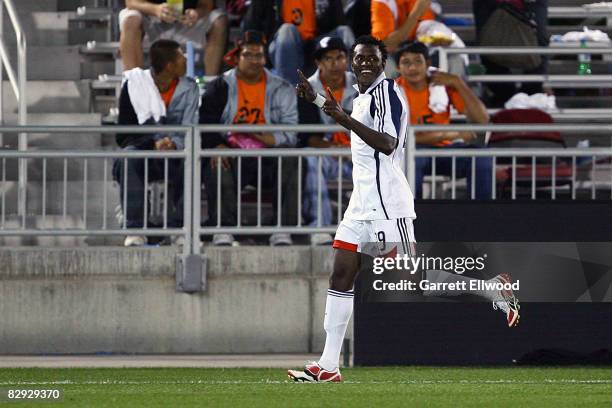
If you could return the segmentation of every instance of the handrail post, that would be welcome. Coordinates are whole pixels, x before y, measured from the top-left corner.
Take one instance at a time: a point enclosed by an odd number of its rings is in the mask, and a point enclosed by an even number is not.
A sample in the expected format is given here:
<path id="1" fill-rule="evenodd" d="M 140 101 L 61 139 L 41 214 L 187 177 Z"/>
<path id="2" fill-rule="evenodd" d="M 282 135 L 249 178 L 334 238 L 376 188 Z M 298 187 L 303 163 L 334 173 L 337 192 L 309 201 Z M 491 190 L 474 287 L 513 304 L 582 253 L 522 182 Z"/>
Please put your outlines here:
<path id="1" fill-rule="evenodd" d="M 10 0 L 0 0 L 0 20 L 3 19 L 4 4 L 6 4 L 9 17 L 16 35 L 17 42 L 18 64 L 18 73 L 17 84 L 14 84 L 14 76 L 9 75 L 12 70 L 8 61 L 7 71 L 16 94 L 16 98 L 18 102 L 18 124 L 24 127 L 27 123 L 27 105 L 26 90 L 27 72 L 26 68 L 27 48 L 26 38 L 18 18 L 13 2 Z M 19 178 L 18 187 L 19 215 L 24 216 L 27 210 L 26 199 L 27 177 L 27 161 L 24 159 L 19 159 Z M 20 132 L 18 136 L 18 151 L 26 151 L 28 145 L 26 133 Z M 0 87 L 0 121 L 3 125 L 3 107 L 1 102 L 2 96 L 2 84 Z M 4 53 L 5 48 L 4 41 L 4 27 L 0 24 L 0 33 L 2 37 L 1 45 Z M 4 64 L 0 61 L 0 72 Z M 0 134 L 0 145 L 1 147 L 2 138 Z M 1 84 L 2 78 L 0 74 L 0 84 Z M 2 54 L 7 58 L 7 55 Z"/>
<path id="2" fill-rule="evenodd" d="M 416 148 L 415 133 L 413 127 L 409 126 L 408 128 L 406 156 L 407 166 L 407 177 L 410 187 L 415 194 L 416 192 L 416 184 L 415 186 L 416 178 L 416 166 L 415 162 L 416 158 L 415 153 Z"/>
<path id="3" fill-rule="evenodd" d="M 446 49 L 446 48 L 442 47 L 438 47 L 435 49 L 437 49 L 439 57 L 439 69 L 444 72 L 448 72 L 449 67 L 448 56 Z"/>
<path id="4" fill-rule="evenodd" d="M 201 177 L 202 160 L 201 155 L 201 133 L 198 127 L 192 127 L 192 131 L 191 136 L 193 141 L 192 144 L 192 150 L 193 154 L 192 163 L 193 172 L 192 181 L 192 186 L 188 187 L 193 189 L 192 196 L 193 203 L 192 206 L 192 223 L 191 254 L 200 254 L 200 239 L 201 217 L 201 190 L 202 186 Z"/>

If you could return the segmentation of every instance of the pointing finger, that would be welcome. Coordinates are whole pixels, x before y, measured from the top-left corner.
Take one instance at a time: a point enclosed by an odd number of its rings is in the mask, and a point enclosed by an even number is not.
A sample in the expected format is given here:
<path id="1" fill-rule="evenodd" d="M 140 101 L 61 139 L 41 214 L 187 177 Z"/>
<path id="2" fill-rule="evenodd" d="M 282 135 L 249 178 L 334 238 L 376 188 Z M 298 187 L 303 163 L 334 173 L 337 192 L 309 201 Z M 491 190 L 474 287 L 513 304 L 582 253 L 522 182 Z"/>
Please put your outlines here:
<path id="1" fill-rule="evenodd" d="M 326 87 L 326 92 L 329 99 L 332 101 L 336 102 L 336 101 L 333 95 L 329 86 Z"/>

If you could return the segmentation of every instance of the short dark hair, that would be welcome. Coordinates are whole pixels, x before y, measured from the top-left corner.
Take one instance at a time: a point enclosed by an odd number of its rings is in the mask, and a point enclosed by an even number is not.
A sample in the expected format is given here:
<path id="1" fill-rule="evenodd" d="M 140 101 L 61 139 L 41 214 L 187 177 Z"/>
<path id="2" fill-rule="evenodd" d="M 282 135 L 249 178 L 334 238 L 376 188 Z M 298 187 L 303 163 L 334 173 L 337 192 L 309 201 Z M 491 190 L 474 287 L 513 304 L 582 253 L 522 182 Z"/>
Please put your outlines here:
<path id="1" fill-rule="evenodd" d="M 363 35 L 358 37 L 355 42 L 351 48 L 351 52 L 350 57 L 352 61 L 354 55 L 355 49 L 357 45 L 370 45 L 378 47 L 381 53 L 383 64 L 387 60 L 388 54 L 386 47 L 384 42 L 370 35 Z"/>
<path id="2" fill-rule="evenodd" d="M 242 47 L 249 45 L 260 45 L 264 47 L 265 51 L 267 42 L 265 36 L 262 31 L 252 30 L 246 30 L 241 36 L 237 42 L 238 52 L 239 54 L 242 50 Z"/>
<path id="3" fill-rule="evenodd" d="M 425 60 L 429 60 L 429 51 L 428 47 L 424 43 L 416 41 L 405 41 L 399 45 L 398 49 L 394 55 L 394 59 L 397 65 L 399 65 L 399 61 L 402 55 L 406 53 L 420 54 L 424 56 Z"/>
<path id="4" fill-rule="evenodd" d="M 154 42 L 151 46 L 150 51 L 151 66 L 155 74 L 159 74 L 166 68 L 167 64 L 175 61 L 177 56 L 177 50 L 180 49 L 180 44 L 172 40 L 163 39 Z"/>

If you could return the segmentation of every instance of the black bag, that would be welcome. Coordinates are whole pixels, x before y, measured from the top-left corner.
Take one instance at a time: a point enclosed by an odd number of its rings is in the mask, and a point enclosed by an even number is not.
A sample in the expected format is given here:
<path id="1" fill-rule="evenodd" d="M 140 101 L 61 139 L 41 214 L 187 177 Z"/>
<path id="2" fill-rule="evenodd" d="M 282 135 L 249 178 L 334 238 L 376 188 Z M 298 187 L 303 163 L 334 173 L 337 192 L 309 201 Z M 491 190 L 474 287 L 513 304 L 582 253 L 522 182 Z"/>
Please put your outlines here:
<path id="1" fill-rule="evenodd" d="M 500 4 L 487 20 L 480 32 L 478 41 L 480 46 L 513 47 L 518 47 L 523 46 L 534 47 L 538 46 L 536 30 L 536 24 L 527 14 L 508 3 L 505 2 Z M 487 55 L 487 59 L 499 65 L 509 68 L 518 68 L 526 70 L 533 70 L 542 64 L 542 59 L 540 55 L 535 54 L 493 55 Z"/>

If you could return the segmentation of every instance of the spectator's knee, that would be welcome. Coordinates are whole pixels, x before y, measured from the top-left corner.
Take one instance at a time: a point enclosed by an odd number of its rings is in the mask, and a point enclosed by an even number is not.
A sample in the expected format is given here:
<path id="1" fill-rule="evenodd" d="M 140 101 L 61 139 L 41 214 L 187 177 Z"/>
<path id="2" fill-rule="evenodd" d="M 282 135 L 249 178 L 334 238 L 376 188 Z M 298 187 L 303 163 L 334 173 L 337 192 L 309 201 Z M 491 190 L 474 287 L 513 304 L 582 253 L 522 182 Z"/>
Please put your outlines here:
<path id="1" fill-rule="evenodd" d="M 301 37 L 297 28 L 294 24 L 284 23 L 278 28 L 276 36 L 276 41 L 284 43 L 290 42 L 291 43 L 297 43 L 301 41 Z"/>
<path id="2" fill-rule="evenodd" d="M 140 14 L 130 14 L 126 16 L 121 20 L 121 31 L 128 34 L 141 33 L 143 32 L 142 27 L 142 18 Z"/>
<path id="3" fill-rule="evenodd" d="M 343 41 L 348 47 L 352 46 L 355 40 L 355 38 L 354 34 L 352 30 L 349 26 L 345 25 L 341 25 L 336 28 L 337 37 L 338 37 L 343 40 Z"/>

